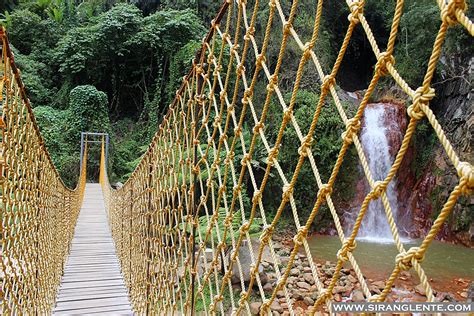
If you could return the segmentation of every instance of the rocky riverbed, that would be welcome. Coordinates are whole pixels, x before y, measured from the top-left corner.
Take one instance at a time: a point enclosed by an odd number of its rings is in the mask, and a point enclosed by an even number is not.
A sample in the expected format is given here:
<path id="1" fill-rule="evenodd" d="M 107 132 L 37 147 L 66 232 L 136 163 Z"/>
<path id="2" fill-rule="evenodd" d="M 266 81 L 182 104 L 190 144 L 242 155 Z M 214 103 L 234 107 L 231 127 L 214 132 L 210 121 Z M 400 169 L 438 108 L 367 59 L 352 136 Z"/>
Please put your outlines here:
<path id="1" fill-rule="evenodd" d="M 315 301 L 318 297 L 318 291 L 313 277 L 308 259 L 304 254 L 298 254 L 290 271 L 286 286 L 289 298 L 293 301 L 293 310 L 299 315 L 310 314 Z M 399 276 L 386 300 L 387 301 L 426 301 L 426 293 L 414 271 L 403 271 Z M 434 290 L 434 294 L 437 301 L 451 302 L 456 301 L 464 301 L 474 294 L 474 283 L 469 279 L 457 278 L 449 282 L 439 282 L 430 278 L 430 283 Z M 358 302 L 366 300 L 359 281 L 353 268 L 348 266 L 342 269 L 341 274 L 332 293 L 334 302 Z M 274 264 L 270 256 L 266 255 L 262 262 L 260 272 L 263 289 L 269 297 L 276 285 L 277 279 Z M 331 261 L 319 262 L 315 260 L 315 264 L 320 282 L 327 288 L 335 271 L 336 263 Z M 379 294 L 385 286 L 385 276 L 363 272 L 371 294 Z M 279 291 L 271 306 L 272 314 L 277 315 L 289 315 L 287 298 L 283 291 Z M 276 252 L 279 258 L 281 274 L 285 271 L 289 258 L 289 253 L 291 249 L 288 244 L 278 241 L 274 241 Z M 250 304 L 252 314 L 257 314 L 262 303 L 255 298 Z M 317 312 L 326 313 L 326 306 L 319 306 Z"/>

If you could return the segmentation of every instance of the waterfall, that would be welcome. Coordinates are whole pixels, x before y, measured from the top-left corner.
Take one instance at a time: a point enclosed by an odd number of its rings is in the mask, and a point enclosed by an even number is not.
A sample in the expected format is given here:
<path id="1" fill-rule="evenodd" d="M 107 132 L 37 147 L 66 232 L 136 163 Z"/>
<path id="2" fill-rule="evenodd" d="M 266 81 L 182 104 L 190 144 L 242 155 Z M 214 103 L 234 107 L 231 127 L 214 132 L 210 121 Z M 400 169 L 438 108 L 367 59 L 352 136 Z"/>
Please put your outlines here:
<path id="1" fill-rule="evenodd" d="M 389 150 L 389 145 L 387 137 L 387 130 L 384 122 L 385 108 L 383 104 L 373 104 L 365 109 L 364 117 L 365 124 L 361 132 L 361 140 L 366 156 L 368 160 L 369 168 L 375 181 L 384 179 L 387 175 L 390 169 L 393 159 L 390 155 Z M 368 209 L 364 217 L 358 236 L 358 238 L 380 242 L 394 241 L 392 235 L 381 198 L 370 202 Z M 397 195 L 395 187 L 395 180 L 392 181 L 387 188 L 386 192 L 395 220 L 397 214 L 398 206 Z"/>

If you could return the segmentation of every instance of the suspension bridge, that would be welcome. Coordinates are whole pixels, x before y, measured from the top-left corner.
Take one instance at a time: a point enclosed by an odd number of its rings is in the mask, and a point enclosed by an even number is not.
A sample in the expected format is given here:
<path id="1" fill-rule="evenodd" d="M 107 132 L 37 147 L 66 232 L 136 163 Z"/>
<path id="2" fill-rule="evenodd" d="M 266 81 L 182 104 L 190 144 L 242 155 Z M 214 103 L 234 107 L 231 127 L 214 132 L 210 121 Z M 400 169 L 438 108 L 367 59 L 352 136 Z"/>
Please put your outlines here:
<path id="1" fill-rule="evenodd" d="M 463 161 L 430 107 L 430 101 L 437 95 L 432 83 L 448 29 L 459 26 L 470 36 L 474 36 L 474 25 L 466 15 L 467 6 L 464 0 L 437 0 L 439 11 L 439 29 L 432 47 L 422 85 L 412 88 L 399 73 L 393 56 L 404 2 L 396 0 L 388 42 L 382 51 L 364 14 L 364 1 L 347 1 L 348 27 L 335 62 L 329 72 L 324 72 L 316 51 L 324 8 L 322 0 L 316 3 L 311 37 L 305 43 L 294 25 L 299 3 L 294 0 L 287 11 L 279 0 L 262 1 L 226 0 L 216 16 L 191 67 L 141 161 L 123 187 L 113 189 L 108 180 L 105 141 L 101 141 L 100 184 L 85 183 L 89 143 L 85 142 L 77 188 L 71 189 L 65 186 L 54 166 L 38 126 L 4 29 L 0 31 L 2 46 L 0 94 L 2 104 L 0 161 L 1 213 L 1 310 L 4 315 L 109 313 L 116 314 L 192 314 L 198 311 L 208 314 L 269 314 L 277 300 L 286 306 L 280 313 L 292 315 L 301 313 L 289 282 L 290 272 L 296 261 L 303 258 L 315 298 L 305 313 L 329 312 L 344 266 L 353 268 L 364 300 L 385 302 L 401 272 L 409 270 L 417 275 L 430 303 L 436 301 L 429 279 L 423 268 L 423 260 L 437 234 L 461 196 L 471 196 L 474 186 L 473 161 Z M 396 176 L 420 120 L 428 122 L 457 175 L 457 184 L 453 187 L 428 232 L 417 247 L 406 248 L 385 191 Z M 401 145 L 386 177 L 380 181 L 374 179 L 359 139 L 362 115 L 379 81 L 385 77 L 391 78 L 409 100 L 406 110 L 409 120 Z M 398 254 L 391 258 L 393 268 L 379 293 L 373 293 L 353 254 L 359 229 L 370 202 L 381 199 Z M 376 60 L 372 78 L 354 115 L 349 116 L 336 87 L 336 78 L 356 28 L 364 33 Z M 360 205 L 354 225 L 348 234 L 344 234 L 333 190 L 344 159 L 353 146 L 370 189 Z M 336 263 L 328 282 L 324 282 L 307 243 L 309 229 L 323 205 L 328 209 L 340 242 L 340 248 L 334 255 Z M 344 127 L 341 145 L 329 178 L 323 179 L 312 147 L 318 139 L 315 133 L 319 116 L 330 98 Z M 294 114 L 296 95 L 307 71 L 319 76 L 320 96 L 309 115 L 312 124 L 304 130 Z M 279 74 L 284 64 L 285 51 L 290 42 L 301 49 L 290 101 L 284 98 L 279 86 Z M 284 211 L 292 218 L 296 227 L 288 258 L 284 262 L 276 252 L 273 236 Z M 310 168 L 315 190 L 306 193 L 315 199 L 308 216 L 303 217 L 294 194 L 303 164 Z M 278 105 L 275 113 L 282 118 L 276 139 L 269 139 L 265 125 L 272 101 Z M 288 171 L 279 161 L 281 146 L 290 146 L 299 155 L 294 168 Z M 252 159 L 258 145 L 267 157 L 262 174 L 257 178 Z M 263 262 L 272 269 L 274 278 L 269 291 L 259 270 Z M 266 200 L 269 194 L 280 204 L 270 219 Z M 268 192 L 268 177 L 277 177 L 281 184 L 278 192 Z M 286 129 L 294 131 L 294 143 L 282 143 Z M 262 222 L 256 237 L 250 230 L 257 219 Z M 250 137 L 243 137 L 243 125 L 252 127 Z M 245 202 L 245 192 L 249 187 L 254 194 Z M 268 47 L 278 45 L 278 52 L 272 56 Z M 266 18 L 263 25 L 256 25 L 259 14 Z M 280 28 L 279 38 L 272 38 L 273 30 Z"/>

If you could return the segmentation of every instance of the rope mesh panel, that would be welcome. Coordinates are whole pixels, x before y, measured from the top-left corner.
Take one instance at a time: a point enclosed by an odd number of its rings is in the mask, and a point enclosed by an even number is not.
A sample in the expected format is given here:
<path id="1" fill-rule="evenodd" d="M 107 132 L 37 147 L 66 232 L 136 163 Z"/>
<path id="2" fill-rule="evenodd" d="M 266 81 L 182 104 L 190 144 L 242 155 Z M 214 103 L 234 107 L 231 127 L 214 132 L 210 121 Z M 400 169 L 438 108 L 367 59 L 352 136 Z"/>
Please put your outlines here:
<path id="1" fill-rule="evenodd" d="M 186 77 L 142 160 L 128 181 L 119 190 L 113 190 L 108 183 L 103 163 L 101 173 L 112 230 L 133 304 L 138 313 L 164 313 L 176 311 L 189 314 L 200 300 L 206 314 L 223 313 L 230 307 L 234 315 L 250 313 L 249 298 L 263 302 L 259 313 L 267 314 L 279 291 L 283 291 L 291 315 L 296 314 L 286 281 L 299 251 L 306 255 L 318 293 L 312 312 L 330 307 L 333 291 L 346 261 L 354 269 L 365 298 L 371 301 L 385 301 L 401 271 L 414 268 L 426 292 L 427 301 L 434 301 L 433 292 L 421 263 L 431 243 L 461 195 L 470 195 L 474 186 L 474 172 L 470 162 L 461 162 L 428 104 L 435 95 L 435 90 L 430 86 L 448 28 L 460 24 L 473 36 L 473 23 L 465 16 L 466 4 L 462 1 L 438 2 L 441 14 L 440 25 L 421 87 L 411 88 L 396 70 L 393 54 L 399 25 L 403 10 L 403 0 L 397 0 L 389 38 L 385 51 L 381 50 L 364 15 L 364 1 L 347 1 L 349 25 L 335 62 L 329 73 L 325 73 L 316 52 L 319 29 L 324 13 L 322 1 L 317 2 L 311 39 L 305 44 L 293 26 L 299 5 L 296 0 L 286 12 L 280 0 L 270 2 L 230 0 L 224 3 L 207 36 L 190 72 Z M 459 183 L 452 191 L 420 246 L 407 249 L 402 242 L 386 192 L 398 171 L 418 122 L 425 117 L 429 121 L 454 168 L 458 171 Z M 412 101 L 406 112 L 410 119 L 399 150 L 387 176 L 381 181 L 374 180 L 358 135 L 363 114 L 378 82 L 383 76 L 390 76 Z M 357 246 L 355 241 L 370 201 L 381 199 L 398 253 L 393 259 L 393 269 L 381 294 L 373 295 L 352 253 Z M 336 90 L 336 78 L 355 28 L 362 28 L 377 60 L 372 78 L 355 114 L 350 118 Z M 345 238 L 339 214 L 333 202 L 332 192 L 344 158 L 353 145 L 371 190 L 364 198 L 351 232 Z M 337 265 L 329 283 L 322 283 L 307 242 L 308 231 L 323 203 L 329 208 L 341 245 L 337 255 Z M 328 179 L 322 179 L 312 147 L 319 116 L 331 98 L 345 127 L 341 148 Z M 294 115 L 296 96 L 308 68 L 319 76 L 321 94 L 313 108 L 311 126 L 304 132 Z M 272 237 L 284 210 L 289 210 L 297 227 L 288 263 L 283 266 L 276 255 Z M 308 163 L 314 177 L 314 205 L 309 216 L 302 219 L 293 193 L 303 165 Z M 279 76 L 284 64 L 285 49 L 290 41 L 298 46 L 301 52 L 289 103 L 285 99 L 279 87 Z M 280 203 L 273 220 L 267 220 L 268 211 L 263 198 L 270 175 L 280 177 L 282 196 L 273 195 Z M 263 290 L 259 270 L 265 248 L 269 250 L 277 280 L 270 294 Z M 300 155 L 293 170 L 283 170 L 278 158 L 280 146 L 291 146 Z M 257 179 L 252 159 L 258 143 L 264 147 L 267 157 L 264 175 Z M 282 116 L 276 139 L 268 139 L 265 124 L 269 115 Z M 249 227 L 259 217 L 263 222 L 258 251 L 254 252 Z M 246 208 L 242 191 L 247 184 L 254 193 L 250 207 Z M 284 132 L 290 128 L 297 134 L 293 144 L 282 143 Z M 248 250 L 251 258 L 251 266 L 243 266 L 239 259 L 242 250 Z M 256 19 L 259 14 L 267 18 L 267 23 L 256 33 Z M 244 123 L 252 127 L 253 134 L 248 139 L 242 134 Z M 279 112 L 269 114 L 269 106 L 272 100 L 280 105 Z M 268 53 L 269 45 L 279 45 L 279 52 L 273 56 Z M 277 44 L 273 36 L 278 26 L 282 30 Z M 250 270 L 250 282 L 244 282 L 244 272 Z M 236 287 L 230 280 L 236 275 L 241 277 Z M 264 81 L 265 90 L 255 88 Z"/>
<path id="2" fill-rule="evenodd" d="M 0 280 L 1 284 L 0 297 L 2 314 L 8 315 L 35 314 L 48 314 L 55 304 L 57 290 L 60 283 L 75 225 L 84 193 L 86 169 L 84 164 L 76 189 L 72 190 L 65 186 L 53 164 L 42 139 L 21 79 L 19 70 L 16 65 L 3 27 L 0 32 L 2 46 L 0 96 L 2 106 L 1 127 L 1 172 L 0 177 L 1 199 L 0 213 L 1 223 L 1 259 Z M 87 148 L 84 155 L 87 157 Z"/>

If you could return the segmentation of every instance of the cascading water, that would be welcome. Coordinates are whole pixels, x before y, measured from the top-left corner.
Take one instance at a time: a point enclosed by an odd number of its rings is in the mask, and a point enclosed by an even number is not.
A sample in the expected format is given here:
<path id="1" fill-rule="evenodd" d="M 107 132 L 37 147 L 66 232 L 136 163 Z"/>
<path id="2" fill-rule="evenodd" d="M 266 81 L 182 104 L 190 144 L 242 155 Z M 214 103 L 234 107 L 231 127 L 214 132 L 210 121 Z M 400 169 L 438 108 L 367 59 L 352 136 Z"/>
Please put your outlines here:
<path id="1" fill-rule="evenodd" d="M 394 159 L 390 156 L 389 147 L 384 120 L 385 109 L 383 104 L 373 104 L 366 108 L 364 115 L 365 124 L 361 133 L 361 140 L 366 156 L 368 160 L 369 168 L 375 181 L 384 179 L 387 175 Z M 368 209 L 364 217 L 358 236 L 359 238 L 379 242 L 393 241 L 392 235 L 381 198 L 370 202 Z M 397 194 L 395 188 L 395 180 L 392 181 L 387 188 L 386 192 L 395 220 L 398 208 Z"/>

